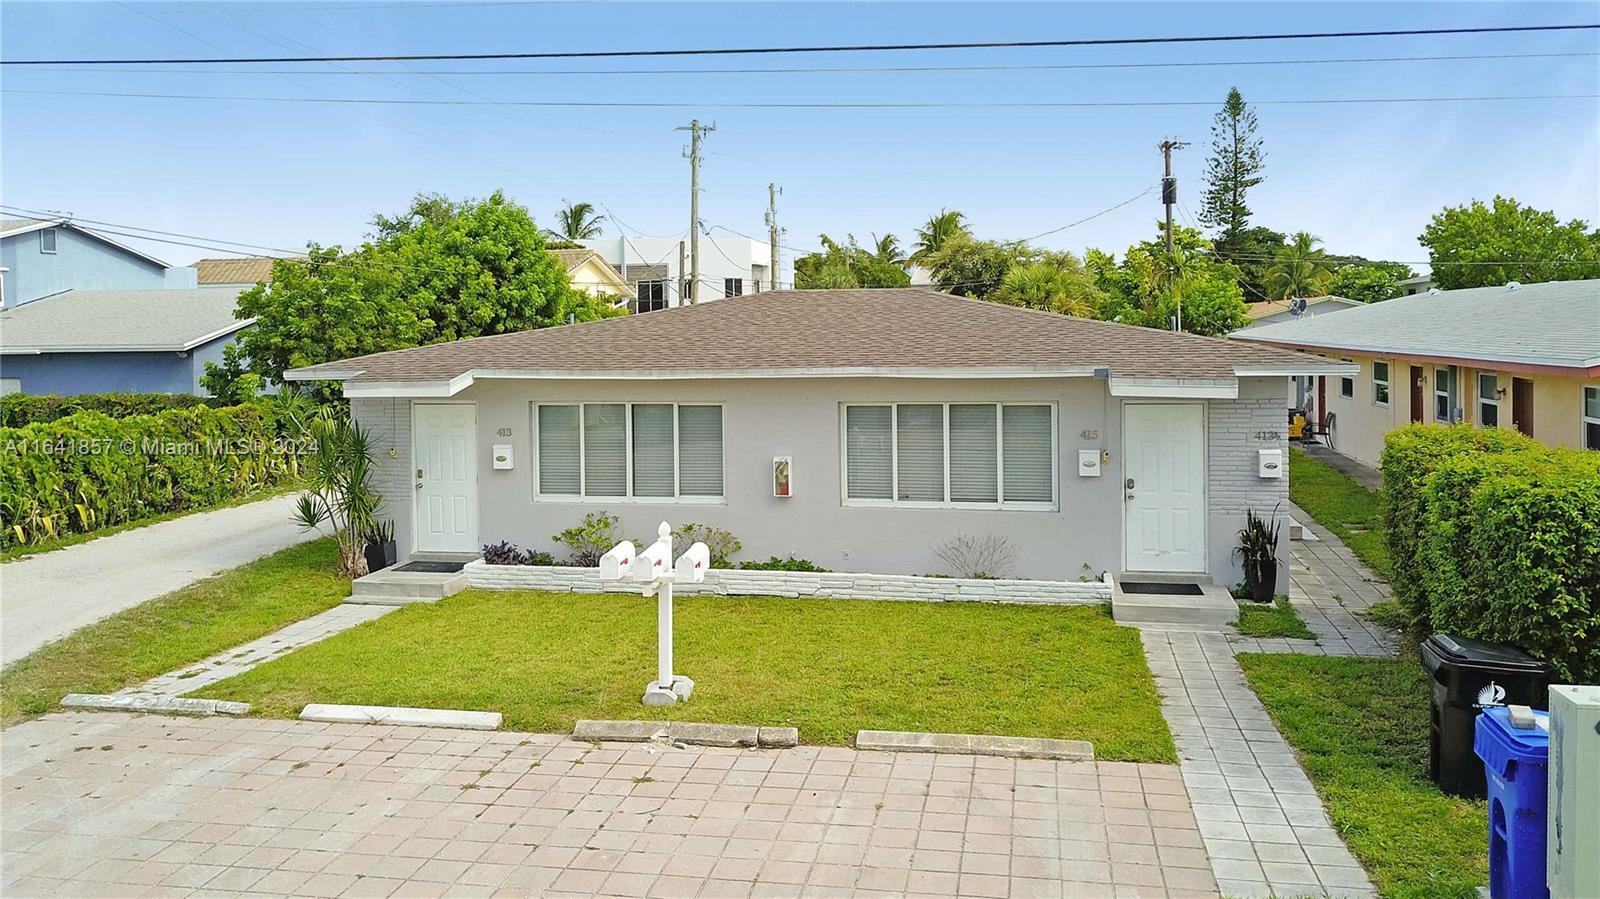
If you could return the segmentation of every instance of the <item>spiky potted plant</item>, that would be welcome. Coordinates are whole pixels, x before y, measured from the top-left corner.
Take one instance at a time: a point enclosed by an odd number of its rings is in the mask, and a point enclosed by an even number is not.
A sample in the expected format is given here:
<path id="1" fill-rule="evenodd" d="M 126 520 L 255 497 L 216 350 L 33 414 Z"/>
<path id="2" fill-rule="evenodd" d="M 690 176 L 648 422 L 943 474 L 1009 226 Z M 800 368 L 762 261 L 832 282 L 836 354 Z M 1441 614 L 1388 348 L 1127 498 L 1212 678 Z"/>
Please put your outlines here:
<path id="1" fill-rule="evenodd" d="M 1245 583 L 1251 599 L 1256 602 L 1269 603 L 1273 601 L 1277 576 L 1277 550 L 1280 526 L 1276 521 L 1276 509 L 1270 518 L 1259 517 L 1251 510 L 1247 510 L 1246 526 L 1238 532 L 1238 544 L 1234 551 L 1235 557 L 1240 559 L 1244 568 Z"/>
<path id="2" fill-rule="evenodd" d="M 364 553 L 369 573 L 394 565 L 397 561 L 397 544 L 395 538 L 395 526 L 392 519 L 372 526 L 364 535 Z"/>

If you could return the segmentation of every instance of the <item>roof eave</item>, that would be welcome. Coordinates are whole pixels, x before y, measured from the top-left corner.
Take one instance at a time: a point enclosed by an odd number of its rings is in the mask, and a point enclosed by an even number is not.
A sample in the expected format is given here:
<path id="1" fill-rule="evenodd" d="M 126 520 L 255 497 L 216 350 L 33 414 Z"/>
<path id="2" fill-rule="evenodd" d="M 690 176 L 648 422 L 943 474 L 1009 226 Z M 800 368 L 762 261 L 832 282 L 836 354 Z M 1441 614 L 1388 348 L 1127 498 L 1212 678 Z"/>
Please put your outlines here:
<path id="1" fill-rule="evenodd" d="M 1366 344 L 1345 341 L 1334 343 L 1295 338 L 1272 337 L 1246 331 L 1230 334 L 1236 339 L 1285 348 L 1416 359 L 1468 365 L 1484 363 L 1512 366 L 1534 373 L 1566 374 L 1576 376 L 1593 375 L 1600 371 L 1600 357 L 1582 358 L 1545 357 L 1424 350 L 1390 345 Z"/>

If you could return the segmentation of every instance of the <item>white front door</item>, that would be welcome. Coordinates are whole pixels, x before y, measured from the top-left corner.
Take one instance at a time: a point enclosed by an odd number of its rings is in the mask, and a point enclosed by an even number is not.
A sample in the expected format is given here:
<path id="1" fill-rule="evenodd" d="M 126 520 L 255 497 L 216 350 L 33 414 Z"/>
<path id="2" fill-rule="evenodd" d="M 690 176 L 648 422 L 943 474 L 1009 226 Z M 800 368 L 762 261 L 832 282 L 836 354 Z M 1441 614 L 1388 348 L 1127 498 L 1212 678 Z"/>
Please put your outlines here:
<path id="1" fill-rule="evenodd" d="M 1125 567 L 1129 571 L 1198 573 L 1206 570 L 1205 529 L 1206 504 L 1205 491 L 1205 435 L 1204 406 L 1198 403 L 1148 404 L 1125 404 L 1124 419 Z"/>
<path id="2" fill-rule="evenodd" d="M 415 482 L 416 550 L 424 552 L 471 553 L 479 550 L 477 497 L 476 406 L 470 403 L 418 403 L 413 405 L 413 455 Z"/>

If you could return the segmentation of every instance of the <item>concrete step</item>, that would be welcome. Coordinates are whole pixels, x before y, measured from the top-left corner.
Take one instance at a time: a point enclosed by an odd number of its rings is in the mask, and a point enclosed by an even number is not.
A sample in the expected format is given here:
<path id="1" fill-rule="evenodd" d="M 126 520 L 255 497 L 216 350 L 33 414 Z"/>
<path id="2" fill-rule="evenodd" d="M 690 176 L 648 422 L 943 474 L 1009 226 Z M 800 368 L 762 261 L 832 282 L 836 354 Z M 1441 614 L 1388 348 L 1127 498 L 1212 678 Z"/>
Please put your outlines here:
<path id="1" fill-rule="evenodd" d="M 1213 580 L 1209 575 L 1201 574 L 1189 574 L 1166 572 L 1146 572 L 1124 571 L 1116 576 L 1117 581 L 1175 584 L 1191 584 L 1203 586 L 1213 585 Z"/>
<path id="2" fill-rule="evenodd" d="M 1112 597 L 1113 619 L 1120 623 L 1135 625 L 1172 625 L 1190 628 L 1223 631 L 1229 623 L 1237 618 L 1238 611 L 1236 602 L 1226 590 L 1212 585 L 1201 585 L 1202 595 L 1170 595 L 1123 593 L 1120 581 L 1114 585 Z"/>
<path id="3" fill-rule="evenodd" d="M 379 602 L 385 604 L 402 604 L 406 602 L 434 601 L 461 591 L 467 586 L 465 573 L 406 572 L 384 569 L 355 580 L 352 585 L 352 602 Z"/>

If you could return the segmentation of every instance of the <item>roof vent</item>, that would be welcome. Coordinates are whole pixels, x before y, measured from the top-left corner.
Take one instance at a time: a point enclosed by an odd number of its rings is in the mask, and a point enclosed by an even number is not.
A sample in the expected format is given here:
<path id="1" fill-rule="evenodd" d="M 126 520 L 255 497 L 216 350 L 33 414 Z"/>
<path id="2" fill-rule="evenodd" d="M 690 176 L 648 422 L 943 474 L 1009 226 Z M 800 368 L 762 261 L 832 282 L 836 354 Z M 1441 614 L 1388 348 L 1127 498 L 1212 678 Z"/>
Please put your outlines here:
<path id="1" fill-rule="evenodd" d="M 1427 292 L 1427 296 L 1432 296 L 1437 295 L 1441 293 L 1440 289 L 1436 287 L 1431 287 Z"/>
<path id="2" fill-rule="evenodd" d="M 1505 286 L 1506 291 L 1513 291 L 1520 290 L 1522 286 L 1520 282 L 1514 281 L 1510 281 Z"/>

